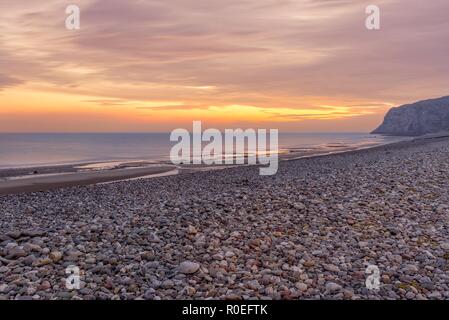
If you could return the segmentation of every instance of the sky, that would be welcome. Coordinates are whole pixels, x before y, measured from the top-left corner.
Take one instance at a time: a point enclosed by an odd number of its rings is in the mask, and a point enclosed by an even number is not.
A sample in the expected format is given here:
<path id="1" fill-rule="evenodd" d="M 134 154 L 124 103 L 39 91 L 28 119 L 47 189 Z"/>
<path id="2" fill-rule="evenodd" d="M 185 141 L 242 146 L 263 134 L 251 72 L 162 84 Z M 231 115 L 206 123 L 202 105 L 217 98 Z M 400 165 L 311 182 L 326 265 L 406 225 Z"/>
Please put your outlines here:
<path id="1" fill-rule="evenodd" d="M 223 128 L 276 128 L 282 131 L 369 132 L 379 125 L 389 108 L 418 100 L 449 95 L 449 0 L 220 0 L 40 0 L 1 0 L 0 5 L 0 132 L 158 132 L 181 128 L 191 128 L 193 120 L 202 120 L 205 127 Z M 65 8 L 70 4 L 77 4 L 81 11 L 81 30 L 67 30 Z M 366 7 L 373 3 L 380 8 L 381 30 L 369 30 L 365 27 Z"/>

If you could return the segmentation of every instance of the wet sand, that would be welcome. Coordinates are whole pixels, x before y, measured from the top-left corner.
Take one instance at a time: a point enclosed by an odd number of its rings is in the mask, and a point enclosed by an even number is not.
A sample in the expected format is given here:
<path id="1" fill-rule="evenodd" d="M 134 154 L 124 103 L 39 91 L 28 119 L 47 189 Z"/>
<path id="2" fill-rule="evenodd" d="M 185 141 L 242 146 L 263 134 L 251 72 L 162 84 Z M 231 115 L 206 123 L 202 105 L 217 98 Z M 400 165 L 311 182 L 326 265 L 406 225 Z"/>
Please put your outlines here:
<path id="1" fill-rule="evenodd" d="M 69 172 L 64 173 L 44 174 L 33 176 L 25 176 L 17 178 L 5 180 L 0 180 L 0 195 L 42 191 L 59 188 L 86 185 L 123 180 L 162 174 L 167 173 L 171 171 L 176 170 L 176 166 L 166 165 L 161 166 L 143 167 L 98 171 Z"/>

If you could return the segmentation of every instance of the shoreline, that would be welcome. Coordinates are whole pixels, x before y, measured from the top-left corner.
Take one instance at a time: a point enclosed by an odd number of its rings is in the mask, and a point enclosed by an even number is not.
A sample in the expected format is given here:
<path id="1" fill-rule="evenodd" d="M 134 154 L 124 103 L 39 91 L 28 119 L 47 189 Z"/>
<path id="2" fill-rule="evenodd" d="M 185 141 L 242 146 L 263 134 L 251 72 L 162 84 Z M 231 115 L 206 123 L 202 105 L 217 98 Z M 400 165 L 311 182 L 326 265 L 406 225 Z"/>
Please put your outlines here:
<path id="1" fill-rule="evenodd" d="M 215 170 L 223 170 L 237 167 L 262 166 L 258 164 L 250 165 L 246 163 L 241 165 L 234 164 L 228 165 L 181 165 L 174 165 L 164 160 L 157 161 L 137 160 L 121 161 L 111 160 L 98 162 L 82 162 L 71 164 L 44 166 L 36 166 L 0 169 L 0 195 L 16 194 L 46 191 L 61 188 L 109 183 L 140 179 L 149 179 L 169 175 L 185 174 Z M 366 150 L 423 139 L 445 138 L 446 136 L 430 137 L 410 137 L 410 140 L 397 141 L 366 146 L 344 146 L 335 147 L 334 151 L 325 150 L 315 151 L 292 151 L 279 153 L 279 163 L 286 161 L 294 161 L 308 158 L 323 157 Z"/>
<path id="2" fill-rule="evenodd" d="M 413 140 L 342 153 L 282 162 L 276 176 L 260 176 L 256 166 L 175 175 L 168 177 L 64 188 L 38 193 L 0 196 L 3 213 L 0 217 L 0 276 L 6 280 L 0 293 L 0 299 L 116 299 L 130 300 L 209 299 L 304 299 L 311 300 L 328 299 L 349 300 L 372 299 L 392 299 L 441 300 L 449 298 L 449 284 L 447 276 L 447 262 L 449 258 L 449 239 L 447 233 L 447 220 L 449 213 L 448 172 L 449 137 Z M 69 264 L 78 266 L 83 272 L 83 286 L 80 291 L 67 290 L 61 280 L 66 277 L 65 269 Z M 378 266 L 381 276 L 379 290 L 369 290 L 364 286 L 368 265 Z M 26 275 L 37 271 L 40 277 L 30 278 Z"/>

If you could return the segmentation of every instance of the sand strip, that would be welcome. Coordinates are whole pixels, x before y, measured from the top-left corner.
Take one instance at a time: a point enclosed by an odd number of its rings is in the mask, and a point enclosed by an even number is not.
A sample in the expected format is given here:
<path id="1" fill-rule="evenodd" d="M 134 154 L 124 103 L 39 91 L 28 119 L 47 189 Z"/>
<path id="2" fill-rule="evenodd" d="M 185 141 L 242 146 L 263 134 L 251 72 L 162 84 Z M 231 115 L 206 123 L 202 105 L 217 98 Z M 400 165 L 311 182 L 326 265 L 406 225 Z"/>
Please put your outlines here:
<path id="1" fill-rule="evenodd" d="M 50 175 L 32 176 L 21 179 L 6 180 L 0 181 L 0 194 L 15 194 L 19 193 L 43 191 L 57 188 L 83 185 L 87 185 L 141 177 L 147 177 L 151 175 L 159 175 L 176 169 L 176 166 L 165 166 L 144 167 L 136 168 L 131 168 L 111 170 L 101 171 L 93 171 L 69 173 L 65 173 Z"/>

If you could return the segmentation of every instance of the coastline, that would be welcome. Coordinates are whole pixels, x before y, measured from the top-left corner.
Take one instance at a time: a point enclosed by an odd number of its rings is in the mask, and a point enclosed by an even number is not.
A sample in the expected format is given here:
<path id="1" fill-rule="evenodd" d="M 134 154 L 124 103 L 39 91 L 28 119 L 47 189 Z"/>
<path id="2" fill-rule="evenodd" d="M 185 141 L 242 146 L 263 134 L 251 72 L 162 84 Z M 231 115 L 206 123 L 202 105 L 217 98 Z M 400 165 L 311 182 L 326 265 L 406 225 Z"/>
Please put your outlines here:
<path id="1" fill-rule="evenodd" d="M 278 175 L 261 177 L 254 166 L 204 171 L 189 174 L 58 189 L 35 193 L 0 196 L 3 213 L 0 217 L 0 278 L 4 280 L 0 299 L 149 299 L 403 299 L 448 299 L 447 262 L 449 251 L 449 240 L 447 236 L 448 197 L 447 193 L 449 137 L 419 139 L 330 155 L 281 162 Z M 67 264 L 75 264 L 85 272 L 82 290 L 68 291 L 61 283 Z M 367 265 L 377 265 L 381 274 L 380 290 L 368 290 L 364 285 Z M 29 280 L 25 275 L 36 271 L 43 276 Z"/>
<path id="2" fill-rule="evenodd" d="M 98 162 L 79 162 L 71 164 L 20 167 L 16 168 L 6 168 L 0 169 L 0 195 L 34 192 L 77 186 L 88 185 L 138 179 L 147 179 L 167 175 L 193 173 L 203 171 L 227 169 L 242 166 L 259 166 L 258 164 L 252 165 L 245 164 L 241 165 L 174 165 L 165 160 L 156 161 L 140 160 L 133 160 L 123 161 L 111 160 Z M 374 148 L 385 145 L 397 144 L 403 141 L 362 146 L 352 146 L 340 145 L 331 147 L 327 150 L 314 150 L 304 151 L 304 148 L 297 148 L 282 150 L 279 154 L 279 162 L 326 156 Z"/>

